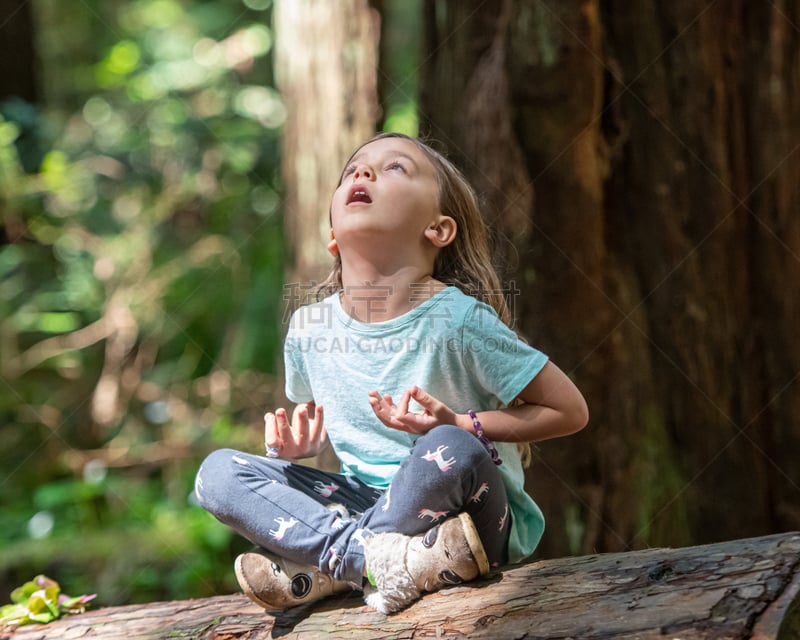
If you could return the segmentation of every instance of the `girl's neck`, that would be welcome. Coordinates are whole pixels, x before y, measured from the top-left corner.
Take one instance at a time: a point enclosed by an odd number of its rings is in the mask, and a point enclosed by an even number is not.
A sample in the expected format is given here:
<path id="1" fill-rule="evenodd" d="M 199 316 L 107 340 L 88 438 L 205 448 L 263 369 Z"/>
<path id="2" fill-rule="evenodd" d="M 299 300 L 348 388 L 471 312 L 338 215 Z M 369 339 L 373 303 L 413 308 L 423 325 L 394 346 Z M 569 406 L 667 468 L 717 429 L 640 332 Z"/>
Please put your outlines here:
<path id="1" fill-rule="evenodd" d="M 447 286 L 432 277 L 430 271 L 411 267 L 407 267 L 389 274 L 362 272 L 358 275 L 350 274 L 343 267 L 342 278 L 343 286 L 340 300 L 343 308 L 348 315 L 361 322 L 372 323 L 390 320 L 404 314 L 430 298 Z"/>

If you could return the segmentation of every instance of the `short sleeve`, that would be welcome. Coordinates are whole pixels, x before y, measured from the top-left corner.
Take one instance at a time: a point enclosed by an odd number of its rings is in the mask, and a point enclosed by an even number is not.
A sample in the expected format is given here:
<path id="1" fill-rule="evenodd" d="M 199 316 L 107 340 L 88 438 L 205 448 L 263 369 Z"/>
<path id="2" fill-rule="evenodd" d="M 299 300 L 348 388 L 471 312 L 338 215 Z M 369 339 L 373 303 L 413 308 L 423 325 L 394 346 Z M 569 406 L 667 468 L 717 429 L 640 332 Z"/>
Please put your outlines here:
<path id="1" fill-rule="evenodd" d="M 303 337 L 295 328 L 298 311 L 293 315 L 284 344 L 285 388 L 285 394 L 289 400 L 296 403 L 309 402 L 313 399 L 303 349 Z"/>
<path id="2" fill-rule="evenodd" d="M 462 337 L 462 357 L 478 383 L 487 391 L 494 395 L 504 404 L 508 404 L 515 399 L 542 369 L 548 360 L 546 355 L 522 341 L 517 334 L 501 321 L 494 310 L 486 304 L 477 302 L 465 318 Z"/>

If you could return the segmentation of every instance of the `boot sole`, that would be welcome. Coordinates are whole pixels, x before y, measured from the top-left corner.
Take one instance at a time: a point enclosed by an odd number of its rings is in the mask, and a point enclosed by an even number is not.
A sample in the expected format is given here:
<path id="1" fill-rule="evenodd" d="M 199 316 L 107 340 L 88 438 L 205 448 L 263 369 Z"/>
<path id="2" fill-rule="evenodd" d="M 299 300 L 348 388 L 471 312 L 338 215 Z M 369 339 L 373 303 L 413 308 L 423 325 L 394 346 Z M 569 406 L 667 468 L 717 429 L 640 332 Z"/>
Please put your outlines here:
<path id="1" fill-rule="evenodd" d="M 480 576 L 487 574 L 490 569 L 489 562 L 477 530 L 470 515 L 465 512 L 461 512 L 458 516 L 461 522 L 467 543 L 477 564 Z"/>
<path id="2" fill-rule="evenodd" d="M 277 606 L 272 603 L 267 602 L 258 597 L 255 592 L 251 589 L 242 569 L 241 564 L 243 555 L 239 555 L 236 559 L 234 564 L 235 574 L 239 585 L 245 595 L 254 603 L 269 611 L 283 611 L 291 607 L 292 605 Z"/>

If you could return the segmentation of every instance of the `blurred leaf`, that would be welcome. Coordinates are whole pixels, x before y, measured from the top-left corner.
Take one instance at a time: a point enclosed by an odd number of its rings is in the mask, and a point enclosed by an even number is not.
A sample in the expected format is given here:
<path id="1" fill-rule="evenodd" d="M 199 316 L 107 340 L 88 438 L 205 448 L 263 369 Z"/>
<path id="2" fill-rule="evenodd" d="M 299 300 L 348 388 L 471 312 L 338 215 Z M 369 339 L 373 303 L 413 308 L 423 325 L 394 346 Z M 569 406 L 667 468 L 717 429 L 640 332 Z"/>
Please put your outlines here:
<path id="1" fill-rule="evenodd" d="M 12 605 L 4 605 L 0 611 L 0 631 L 13 631 L 16 627 L 34 623 L 47 623 L 60 617 L 65 614 L 73 614 L 82 613 L 85 609 L 85 605 L 95 597 L 84 595 L 73 598 L 62 594 L 58 583 L 43 575 L 39 575 L 33 581 L 29 581 L 13 591 L 11 595 Z"/>

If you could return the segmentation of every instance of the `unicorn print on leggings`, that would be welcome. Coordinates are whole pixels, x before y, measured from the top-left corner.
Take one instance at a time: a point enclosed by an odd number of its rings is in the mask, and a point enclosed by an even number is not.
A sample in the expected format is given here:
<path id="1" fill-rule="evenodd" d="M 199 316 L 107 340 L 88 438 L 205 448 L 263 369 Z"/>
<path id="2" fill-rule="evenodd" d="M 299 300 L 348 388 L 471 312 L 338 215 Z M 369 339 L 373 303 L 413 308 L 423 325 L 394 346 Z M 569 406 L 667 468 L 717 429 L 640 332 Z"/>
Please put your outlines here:
<path id="1" fill-rule="evenodd" d="M 273 520 L 278 524 L 278 530 L 269 530 L 269 534 L 276 540 L 282 540 L 287 530 L 294 526 L 299 522 L 292 516 L 288 521 L 282 517 L 278 517 Z"/>
<path id="2" fill-rule="evenodd" d="M 448 515 L 449 511 L 436 511 L 424 508 L 419 511 L 418 518 L 421 519 L 426 518 L 424 517 L 430 518 L 432 523 L 438 522 L 442 518 Z"/>
<path id="3" fill-rule="evenodd" d="M 456 462 L 455 458 L 444 459 L 443 453 L 449 448 L 445 445 L 441 445 L 433 452 L 429 451 L 421 457 L 426 460 L 436 462 L 437 466 L 439 467 L 440 471 L 445 472 L 452 468 L 453 464 Z"/>
<path id="4" fill-rule="evenodd" d="M 480 502 L 485 494 L 489 492 L 489 486 L 487 482 L 483 482 L 475 494 L 471 496 L 470 501 L 474 503 Z"/>
<path id="5" fill-rule="evenodd" d="M 328 498 L 332 496 L 334 492 L 338 491 L 340 487 L 334 483 L 326 484 L 321 481 L 315 481 L 314 486 L 314 491 L 324 497 Z"/>
<path id="6" fill-rule="evenodd" d="M 508 503 L 506 503 L 503 515 L 500 519 L 499 524 L 498 531 L 502 531 L 506 524 L 509 512 L 509 507 Z"/>

